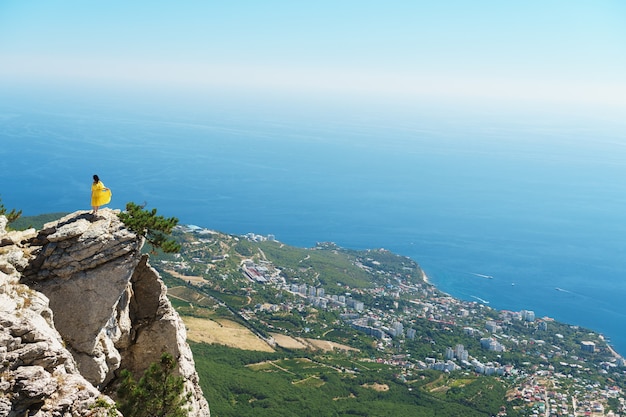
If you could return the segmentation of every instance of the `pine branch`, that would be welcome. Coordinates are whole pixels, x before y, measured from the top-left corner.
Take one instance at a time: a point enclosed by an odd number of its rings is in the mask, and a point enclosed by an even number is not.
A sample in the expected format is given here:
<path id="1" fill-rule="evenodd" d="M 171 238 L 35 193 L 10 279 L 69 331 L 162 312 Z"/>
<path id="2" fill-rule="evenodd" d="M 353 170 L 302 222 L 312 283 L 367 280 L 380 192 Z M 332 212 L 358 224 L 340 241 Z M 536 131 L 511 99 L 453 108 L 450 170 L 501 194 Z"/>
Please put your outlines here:
<path id="1" fill-rule="evenodd" d="M 132 231 L 144 237 L 154 250 L 160 249 L 167 253 L 175 253 L 180 251 L 180 246 L 175 240 L 168 238 L 172 230 L 178 223 L 178 219 L 174 217 L 167 218 L 157 215 L 157 209 L 148 210 L 130 201 L 126 206 L 126 210 L 118 215 L 124 224 Z"/>

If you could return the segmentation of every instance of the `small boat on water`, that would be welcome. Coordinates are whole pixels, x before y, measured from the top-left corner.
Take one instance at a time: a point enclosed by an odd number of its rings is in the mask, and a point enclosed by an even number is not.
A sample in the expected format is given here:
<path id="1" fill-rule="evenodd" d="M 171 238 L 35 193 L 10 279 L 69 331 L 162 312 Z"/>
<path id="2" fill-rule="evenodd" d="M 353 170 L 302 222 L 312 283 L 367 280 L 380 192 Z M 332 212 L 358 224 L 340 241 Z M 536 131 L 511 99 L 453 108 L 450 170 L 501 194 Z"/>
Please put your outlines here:
<path id="1" fill-rule="evenodd" d="M 482 303 L 485 304 L 489 304 L 489 301 L 483 299 L 479 297 L 472 295 L 471 297 L 476 299 Z"/>
<path id="2" fill-rule="evenodd" d="M 493 279 L 493 276 L 489 275 L 475 273 L 471 273 L 472 275 L 483 278 L 488 279 Z"/>

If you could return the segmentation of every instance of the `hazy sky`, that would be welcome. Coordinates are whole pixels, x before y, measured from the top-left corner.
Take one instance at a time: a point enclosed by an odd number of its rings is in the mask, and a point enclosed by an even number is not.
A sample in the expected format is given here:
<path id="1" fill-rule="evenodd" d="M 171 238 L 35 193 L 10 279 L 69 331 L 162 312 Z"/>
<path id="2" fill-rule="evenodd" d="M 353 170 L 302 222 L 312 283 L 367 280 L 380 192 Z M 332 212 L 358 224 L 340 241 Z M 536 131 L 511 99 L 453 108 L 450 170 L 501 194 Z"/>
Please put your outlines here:
<path id="1" fill-rule="evenodd" d="M 412 0 L 252 1 L 168 1 L 0 0 L 0 83 L 132 85 L 154 88 L 178 88 L 288 91 L 298 93 L 380 95 L 427 99 L 434 98 L 485 101 L 504 100 L 549 104 L 580 104 L 595 109 L 626 110 L 626 2 L 621 0 L 427 1 Z"/>

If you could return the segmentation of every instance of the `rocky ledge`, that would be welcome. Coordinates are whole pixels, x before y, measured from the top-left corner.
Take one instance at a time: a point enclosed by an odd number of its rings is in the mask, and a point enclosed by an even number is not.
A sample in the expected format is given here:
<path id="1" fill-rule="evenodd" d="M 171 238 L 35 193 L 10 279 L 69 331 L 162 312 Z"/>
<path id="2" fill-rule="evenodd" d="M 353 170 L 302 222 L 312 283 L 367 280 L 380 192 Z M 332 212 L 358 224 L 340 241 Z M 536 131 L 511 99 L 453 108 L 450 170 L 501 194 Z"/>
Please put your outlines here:
<path id="1" fill-rule="evenodd" d="M 6 231 L 6 218 L 0 217 L 0 416 L 81 416 L 94 415 L 94 408 L 111 404 L 121 369 L 129 369 L 137 379 L 150 364 L 157 361 L 164 352 L 170 353 L 178 362 L 178 372 L 185 380 L 185 389 L 192 394 L 189 416 L 210 416 L 209 407 L 201 391 L 191 351 L 187 343 L 184 324 L 167 299 L 165 287 L 157 271 L 151 267 L 147 256 L 141 254 L 143 239 L 128 230 L 119 219 L 115 210 L 103 209 L 95 217 L 83 212 L 76 212 L 44 226 L 42 230 Z"/>

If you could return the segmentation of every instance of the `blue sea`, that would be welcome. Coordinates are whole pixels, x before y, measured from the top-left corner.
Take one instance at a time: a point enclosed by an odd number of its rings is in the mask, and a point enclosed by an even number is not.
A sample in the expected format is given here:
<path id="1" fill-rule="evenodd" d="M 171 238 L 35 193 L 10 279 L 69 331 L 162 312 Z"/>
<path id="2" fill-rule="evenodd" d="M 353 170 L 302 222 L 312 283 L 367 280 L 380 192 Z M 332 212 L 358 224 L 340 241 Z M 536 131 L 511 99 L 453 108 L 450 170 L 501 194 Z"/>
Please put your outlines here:
<path id="1" fill-rule="evenodd" d="M 308 248 L 320 241 L 333 241 L 346 248 L 385 248 L 418 261 L 433 283 L 448 294 L 468 300 L 482 300 L 497 309 L 534 310 L 538 318 L 546 316 L 602 332 L 623 355 L 626 348 L 626 130 L 571 121 L 501 119 L 485 113 L 476 117 L 418 107 L 393 115 L 371 110 L 335 108 L 317 111 L 297 106 L 281 112 L 279 104 L 269 107 L 216 103 L 192 110 L 158 110 L 156 106 L 70 105 L 0 103 L 0 197 L 7 208 L 21 208 L 25 215 L 89 209 L 91 176 L 96 173 L 113 192 L 112 208 L 123 208 L 126 202 L 146 203 L 166 216 L 177 216 L 182 224 L 193 224 L 233 234 L 273 234 L 280 242 Z"/>

